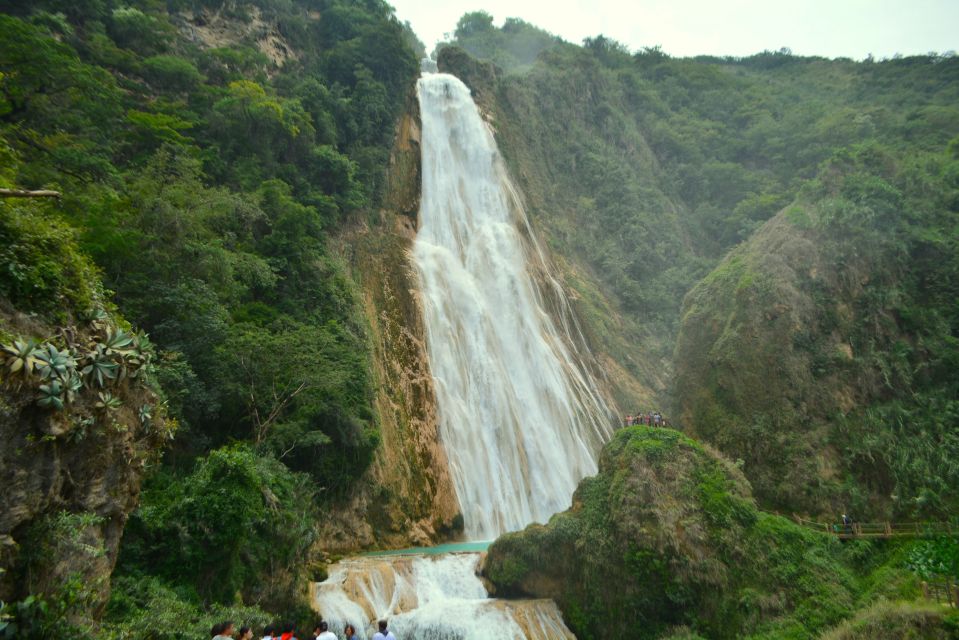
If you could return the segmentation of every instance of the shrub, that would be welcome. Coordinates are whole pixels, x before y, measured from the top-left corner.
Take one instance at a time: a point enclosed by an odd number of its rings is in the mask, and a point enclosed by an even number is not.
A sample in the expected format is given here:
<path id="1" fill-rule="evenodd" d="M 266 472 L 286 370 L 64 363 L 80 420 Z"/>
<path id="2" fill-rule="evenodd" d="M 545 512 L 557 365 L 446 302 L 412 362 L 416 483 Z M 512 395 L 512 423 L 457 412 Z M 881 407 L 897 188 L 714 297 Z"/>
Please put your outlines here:
<path id="1" fill-rule="evenodd" d="M 163 476 L 154 477 L 144 490 L 142 507 L 132 517 L 125 543 L 129 561 L 124 564 L 126 571 L 136 571 L 141 567 L 174 583 L 194 585 L 201 601 L 216 603 L 232 603 L 238 598 L 284 606 L 293 601 L 304 558 L 314 539 L 311 487 L 305 476 L 292 472 L 272 457 L 256 455 L 248 445 L 239 444 L 215 450 L 200 460 L 191 475 L 173 480 Z"/>
<path id="2" fill-rule="evenodd" d="M 98 274 L 92 263 L 78 250 L 75 231 L 66 224 L 42 212 L 38 205 L 12 204 L 0 202 L 0 293 L 20 310 L 48 313 L 66 312 L 75 316 L 91 308 L 100 297 Z"/>
<path id="3" fill-rule="evenodd" d="M 164 55 L 159 55 L 145 59 L 143 63 L 146 77 L 159 88 L 182 92 L 188 91 L 196 87 L 202 80 L 202 76 L 192 62 L 180 57 Z"/>

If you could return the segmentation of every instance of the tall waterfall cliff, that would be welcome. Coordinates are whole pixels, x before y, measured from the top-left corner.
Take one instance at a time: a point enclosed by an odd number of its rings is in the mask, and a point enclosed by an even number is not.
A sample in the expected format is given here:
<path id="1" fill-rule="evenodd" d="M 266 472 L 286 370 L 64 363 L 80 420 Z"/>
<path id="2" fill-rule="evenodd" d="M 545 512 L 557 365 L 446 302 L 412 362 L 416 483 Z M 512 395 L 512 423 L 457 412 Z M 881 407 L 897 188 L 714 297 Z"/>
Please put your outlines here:
<path id="1" fill-rule="evenodd" d="M 469 539 L 489 539 L 535 521 L 542 522 L 568 506 L 579 479 L 596 472 L 595 452 L 611 432 L 612 419 L 596 385 L 574 349 L 574 325 L 560 286 L 548 279 L 561 318 L 553 320 L 530 272 L 535 269 L 548 274 L 543 256 L 532 235 L 519 198 L 507 174 L 490 131 L 482 119 L 466 85 L 449 74 L 425 74 L 418 83 L 423 130 L 422 198 L 418 231 L 413 254 L 421 286 L 430 366 L 435 381 L 441 433 Z"/>

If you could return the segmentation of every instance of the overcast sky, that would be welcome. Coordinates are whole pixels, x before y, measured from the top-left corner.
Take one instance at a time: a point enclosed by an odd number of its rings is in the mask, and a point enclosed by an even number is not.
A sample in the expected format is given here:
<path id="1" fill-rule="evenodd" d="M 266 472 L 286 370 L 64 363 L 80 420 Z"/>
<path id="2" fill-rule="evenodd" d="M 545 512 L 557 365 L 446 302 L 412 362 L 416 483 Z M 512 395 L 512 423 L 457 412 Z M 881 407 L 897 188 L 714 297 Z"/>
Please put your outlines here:
<path id="1" fill-rule="evenodd" d="M 741 56 L 789 46 L 795 54 L 862 59 L 871 53 L 878 59 L 900 53 L 905 55 L 959 50 L 959 0 L 388 0 L 395 6 L 398 18 L 409 21 L 429 51 L 448 32 L 452 32 L 459 17 L 468 11 L 483 9 L 492 14 L 497 26 L 507 17 L 518 17 L 543 28 L 571 42 L 580 43 L 584 37 L 602 34 L 624 43 L 632 49 L 660 45 L 666 53 L 677 57 L 704 54 Z"/>

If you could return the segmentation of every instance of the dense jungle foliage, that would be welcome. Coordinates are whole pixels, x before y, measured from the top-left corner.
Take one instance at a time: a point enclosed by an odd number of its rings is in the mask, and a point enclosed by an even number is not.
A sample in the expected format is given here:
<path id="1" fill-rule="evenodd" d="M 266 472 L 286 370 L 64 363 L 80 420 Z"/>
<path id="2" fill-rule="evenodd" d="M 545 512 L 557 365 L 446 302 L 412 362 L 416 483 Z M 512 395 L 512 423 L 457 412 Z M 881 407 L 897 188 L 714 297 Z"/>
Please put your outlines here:
<path id="1" fill-rule="evenodd" d="M 602 293 L 583 278 L 572 278 L 589 331 L 634 374 L 672 400 L 674 422 L 741 461 L 763 507 L 817 514 L 854 510 L 858 518 L 954 518 L 959 502 L 959 416 L 956 412 L 959 321 L 959 59 L 952 54 L 853 60 L 793 56 L 787 49 L 740 58 L 673 59 L 656 47 L 634 52 L 600 35 L 574 47 L 522 21 L 508 20 L 497 28 L 488 13 L 474 12 L 460 19 L 452 43 L 441 43 L 439 57 L 455 72 L 471 73 L 474 89 L 489 99 L 501 145 L 554 252 L 589 268 Z M 480 71 L 464 62 L 457 49 L 499 66 Z M 623 318 L 611 321 L 603 295 Z"/>
<path id="2" fill-rule="evenodd" d="M 107 616 L 120 636 L 146 609 L 172 623 L 153 637 L 196 637 L 210 628 L 202 607 L 252 603 L 281 613 L 300 603 L 318 510 L 346 495 L 368 466 L 378 440 L 365 322 L 345 266 L 329 247 L 332 232 L 377 203 L 396 123 L 418 70 L 416 38 L 380 0 L 269 0 L 246 2 L 208 0 L 50 1 L 0 3 L 0 187 L 60 190 L 63 198 L 48 202 L 0 201 L 3 271 L 0 292 L 17 310 L 47 313 L 53 322 L 68 323 L 67 308 L 88 311 L 93 290 L 105 289 L 126 320 L 148 333 L 157 353 L 151 367 L 177 435 L 160 468 L 153 471 L 126 534 Z M 19 617 L 59 625 L 56 608 L 31 604 Z"/>
<path id="3" fill-rule="evenodd" d="M 742 472 L 710 448 L 670 429 L 631 427 L 619 430 L 601 453 L 599 473 L 581 482 L 570 509 L 552 517 L 546 525 L 534 524 L 522 531 L 503 535 L 490 547 L 484 571 L 501 595 L 548 597 L 556 601 L 577 638 L 590 640 L 612 636 L 657 639 L 787 638 L 846 637 L 881 637 L 862 634 L 862 627 L 883 629 L 884 637 L 951 638 L 959 629 L 959 617 L 954 610 L 925 603 L 905 603 L 919 596 L 919 579 L 910 566 L 923 547 L 859 540 L 843 542 L 801 526 L 787 518 L 758 510 Z"/>
<path id="4" fill-rule="evenodd" d="M 259 625 L 282 615 L 301 617 L 305 579 L 314 577 L 315 523 L 348 495 L 379 444 L 368 333 L 355 285 L 334 246 L 338 232 L 363 223 L 379 203 L 396 121 L 410 94 L 423 46 L 383 0 L 0 0 L 0 188 L 58 189 L 61 199 L 39 201 L 0 200 L 0 319 L 22 310 L 44 327 L 95 326 L 100 309 L 129 334 L 97 329 L 105 360 L 92 351 L 74 367 L 94 389 L 124 367 L 147 370 L 173 438 L 161 463 L 149 468 L 139 505 L 127 524 L 109 603 L 95 602 L 80 579 L 65 581 L 58 592 L 0 606 L 0 637 L 75 635 L 78 608 L 101 618 L 96 637 L 196 638 L 205 635 L 215 619 L 231 618 Z M 488 13 L 467 13 L 440 52 L 493 62 L 469 81 L 492 114 L 500 147 L 529 202 L 534 225 L 564 266 L 589 338 L 674 409 L 673 423 L 719 447 L 748 477 L 759 507 L 827 514 L 848 505 L 859 516 L 954 518 L 959 498 L 959 387 L 959 59 L 935 55 L 858 62 L 794 56 L 786 49 L 743 58 L 675 59 L 656 48 L 633 52 L 601 35 L 574 46 L 516 18 L 496 28 Z M 853 638 L 864 629 L 940 623 L 941 612 L 878 601 L 916 595 L 916 578 L 958 575 L 954 540 L 841 550 L 757 509 L 735 472 L 695 442 L 660 433 L 712 473 L 689 481 L 707 530 L 702 552 L 724 555 L 723 561 L 677 576 L 646 550 L 627 549 L 628 566 L 665 579 L 660 590 L 624 589 L 641 600 L 636 623 L 683 637 L 734 635 L 726 620 L 765 637 L 808 637 L 844 619 L 830 637 Z M 68 550 L 101 563 L 105 551 L 83 537 L 92 515 L 62 512 L 37 523 L 47 553 Z M 594 496 L 593 529 L 564 515 L 557 537 L 584 544 L 611 539 L 602 478 L 580 490 Z M 585 580 L 569 620 L 582 629 L 614 617 L 615 608 Z M 700 604 L 706 589 L 724 589 L 723 577 L 738 589 L 697 616 L 680 616 L 678 605 Z M 598 547 L 583 575 L 608 587 L 606 563 L 619 569 L 621 559 Z M 0 323 L 5 367 L 36 355 Z M 71 367 L 48 333 L 36 329 L 49 372 Z M 45 380 L 40 398 L 51 411 L 72 392 Z M 100 414 L 124 410 L 113 396 L 96 398 Z M 785 254 L 798 259 L 788 273 L 771 258 Z M 541 549 L 530 544 L 517 552 L 538 559 Z M 737 561 L 765 559 L 775 572 Z M 675 616 L 659 619 L 648 612 L 672 607 Z M 722 535 L 731 526 L 744 536 L 736 542 Z"/>

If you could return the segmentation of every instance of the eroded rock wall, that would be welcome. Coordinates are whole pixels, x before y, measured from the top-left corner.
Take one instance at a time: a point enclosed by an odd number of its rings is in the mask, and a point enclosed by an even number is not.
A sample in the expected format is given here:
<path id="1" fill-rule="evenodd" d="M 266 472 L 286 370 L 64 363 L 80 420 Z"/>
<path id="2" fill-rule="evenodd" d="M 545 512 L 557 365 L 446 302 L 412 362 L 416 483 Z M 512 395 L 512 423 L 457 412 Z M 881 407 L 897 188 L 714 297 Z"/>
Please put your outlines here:
<path id="1" fill-rule="evenodd" d="M 446 456 L 439 438 L 435 395 L 427 357 L 422 314 L 410 252 L 415 235 L 420 193 L 420 131 L 416 98 L 411 94 L 407 111 L 398 124 L 396 141 L 391 155 L 382 207 L 372 219 L 357 225 L 342 237 L 341 248 L 348 258 L 360 287 L 373 345 L 373 369 L 377 382 L 376 404 L 382 441 L 371 469 L 348 509 L 325 528 L 322 539 L 326 549 L 345 550 L 374 546 L 391 547 L 426 545 L 457 537 L 463 526 Z"/>
<path id="2" fill-rule="evenodd" d="M 169 435 L 154 393 L 138 380 L 123 380 L 111 386 L 110 394 L 117 404 L 105 409 L 96 389 L 82 388 L 73 401 L 60 411 L 38 405 L 36 373 L 31 379 L 12 373 L 6 365 L 0 377 L 0 542 L 0 601 L 13 602 L 32 594 L 56 596 L 67 601 L 75 615 L 95 614 L 105 604 L 124 526 L 139 497 L 143 475 Z M 93 334 L 89 326 L 56 327 L 14 310 L 7 301 L 0 298 L 0 334 L 6 344 L 8 336 L 47 338 L 67 349 L 90 342 Z"/>

